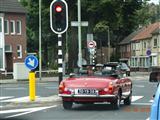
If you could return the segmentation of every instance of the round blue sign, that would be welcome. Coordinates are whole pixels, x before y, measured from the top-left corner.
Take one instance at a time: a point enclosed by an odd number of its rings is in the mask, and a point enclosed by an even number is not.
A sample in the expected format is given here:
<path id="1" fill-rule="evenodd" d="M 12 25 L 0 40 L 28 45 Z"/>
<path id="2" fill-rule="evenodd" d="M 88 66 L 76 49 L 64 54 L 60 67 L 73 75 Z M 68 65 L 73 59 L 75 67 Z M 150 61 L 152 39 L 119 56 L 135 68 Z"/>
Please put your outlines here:
<path id="1" fill-rule="evenodd" d="M 38 61 L 37 57 L 34 56 L 34 55 L 30 55 L 25 58 L 25 63 L 26 67 L 30 69 L 31 70 L 32 70 L 36 69 L 38 65 Z"/>
<path id="2" fill-rule="evenodd" d="M 147 56 L 150 56 L 151 54 L 151 50 L 149 48 L 146 52 Z"/>

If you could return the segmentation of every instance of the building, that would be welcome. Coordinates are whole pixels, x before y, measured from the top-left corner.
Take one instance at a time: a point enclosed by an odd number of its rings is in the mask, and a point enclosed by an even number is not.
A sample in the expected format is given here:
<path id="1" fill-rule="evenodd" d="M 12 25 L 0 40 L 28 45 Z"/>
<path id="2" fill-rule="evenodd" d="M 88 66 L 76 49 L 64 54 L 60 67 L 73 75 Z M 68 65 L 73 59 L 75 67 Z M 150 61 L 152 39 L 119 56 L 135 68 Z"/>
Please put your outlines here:
<path id="1" fill-rule="evenodd" d="M 137 69 L 137 68 L 141 71 L 146 71 L 150 68 L 155 67 L 160 67 L 160 34 L 159 30 L 160 26 L 160 22 L 156 22 L 158 23 L 151 24 L 146 27 L 134 37 L 131 41 L 131 67 Z"/>
<path id="2" fill-rule="evenodd" d="M 0 71 L 4 71 L 11 72 L 13 71 L 13 64 L 19 62 L 24 62 L 24 58 L 26 57 L 26 11 L 22 5 L 17 1 L 19 0 L 0 0 Z"/>
<path id="3" fill-rule="evenodd" d="M 131 41 L 141 30 L 142 32 L 142 28 L 140 29 L 139 29 L 136 31 L 130 34 L 119 43 L 120 51 L 120 57 L 119 61 L 121 61 L 127 63 L 129 65 L 130 65 L 131 51 Z"/>

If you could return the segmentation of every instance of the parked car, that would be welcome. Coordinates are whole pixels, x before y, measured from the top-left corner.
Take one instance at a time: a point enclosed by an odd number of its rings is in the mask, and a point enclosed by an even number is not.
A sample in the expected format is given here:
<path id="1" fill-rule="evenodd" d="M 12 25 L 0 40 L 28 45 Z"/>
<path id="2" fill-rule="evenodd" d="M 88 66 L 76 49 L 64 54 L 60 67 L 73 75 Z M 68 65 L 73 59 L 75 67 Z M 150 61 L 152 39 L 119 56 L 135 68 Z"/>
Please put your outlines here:
<path id="1" fill-rule="evenodd" d="M 122 70 L 124 70 L 127 76 L 130 76 L 130 70 L 129 66 L 125 63 L 120 63 L 121 69 Z"/>
<path id="2" fill-rule="evenodd" d="M 158 83 L 157 86 L 158 87 L 155 95 L 153 104 L 152 104 L 150 116 L 150 120 L 160 120 L 160 84 L 159 86 L 160 80 L 160 71 L 156 71 L 158 72 L 152 72 L 150 75 L 150 77 L 149 81 L 152 82 L 157 82 Z"/>
<path id="3" fill-rule="evenodd" d="M 93 104 L 96 102 L 110 102 L 114 109 L 119 109 L 120 107 L 121 100 L 124 100 L 124 104 L 126 105 L 130 105 L 131 104 L 132 90 L 132 81 L 128 78 L 124 78 L 119 71 L 119 73 L 115 70 L 116 66 L 106 65 L 103 68 L 101 76 L 100 74 L 96 74 L 88 75 L 87 70 L 84 70 L 80 71 L 80 74 L 71 74 L 71 76 L 69 78 L 65 79 L 60 83 L 59 88 L 59 96 L 63 98 L 62 99 L 64 109 L 71 109 L 73 104 L 73 103 L 82 104 Z"/>
<path id="4" fill-rule="evenodd" d="M 106 64 L 110 65 L 108 64 L 116 66 L 117 68 L 118 69 L 122 72 L 126 74 L 126 76 L 130 76 L 130 68 L 126 63 L 120 62 L 110 62 Z"/>

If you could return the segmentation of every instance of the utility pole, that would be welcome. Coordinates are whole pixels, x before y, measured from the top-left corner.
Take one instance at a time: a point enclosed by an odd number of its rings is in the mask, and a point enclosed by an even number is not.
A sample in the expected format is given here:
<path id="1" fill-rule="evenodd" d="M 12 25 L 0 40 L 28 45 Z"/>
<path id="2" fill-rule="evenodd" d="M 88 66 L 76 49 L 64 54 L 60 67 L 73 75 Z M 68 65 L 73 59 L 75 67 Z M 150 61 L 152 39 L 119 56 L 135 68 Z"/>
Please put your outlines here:
<path id="1" fill-rule="evenodd" d="M 42 66 L 42 60 L 41 47 L 41 0 L 39 0 L 39 78 L 41 81 L 42 74 L 41 76 Z"/>
<path id="2" fill-rule="evenodd" d="M 82 66 L 82 51 L 81 47 L 82 49 L 81 44 L 81 1 L 80 0 L 76 1 L 78 2 L 78 59 L 80 69 Z"/>
<path id="3" fill-rule="evenodd" d="M 109 25 L 108 28 L 108 62 L 110 62 L 110 34 Z"/>

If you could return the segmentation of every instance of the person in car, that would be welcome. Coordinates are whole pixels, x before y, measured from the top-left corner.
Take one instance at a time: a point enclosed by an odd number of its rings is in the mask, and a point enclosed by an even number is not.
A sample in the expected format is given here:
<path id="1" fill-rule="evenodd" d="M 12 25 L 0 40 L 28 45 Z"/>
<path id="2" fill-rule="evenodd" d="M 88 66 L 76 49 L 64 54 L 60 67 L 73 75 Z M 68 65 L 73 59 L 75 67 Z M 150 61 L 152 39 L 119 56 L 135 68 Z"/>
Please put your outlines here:
<path id="1" fill-rule="evenodd" d="M 96 64 L 96 71 L 94 72 L 96 76 L 97 75 L 102 75 L 102 73 L 103 65 L 101 64 Z"/>
<path id="2" fill-rule="evenodd" d="M 90 75 L 88 76 L 93 75 L 94 71 L 93 73 L 93 67 L 91 66 L 87 66 L 87 74 Z"/>

